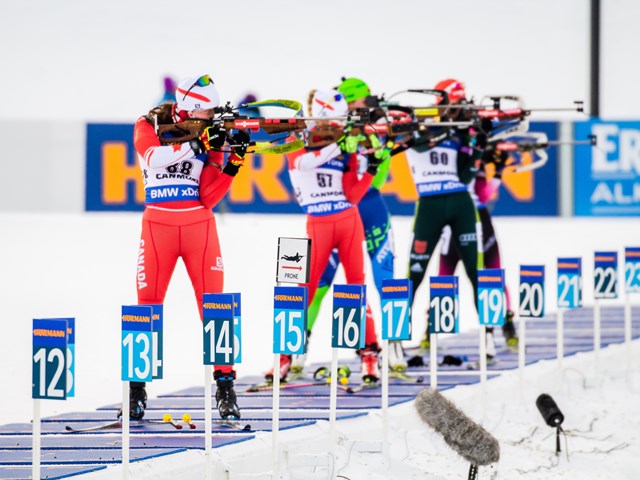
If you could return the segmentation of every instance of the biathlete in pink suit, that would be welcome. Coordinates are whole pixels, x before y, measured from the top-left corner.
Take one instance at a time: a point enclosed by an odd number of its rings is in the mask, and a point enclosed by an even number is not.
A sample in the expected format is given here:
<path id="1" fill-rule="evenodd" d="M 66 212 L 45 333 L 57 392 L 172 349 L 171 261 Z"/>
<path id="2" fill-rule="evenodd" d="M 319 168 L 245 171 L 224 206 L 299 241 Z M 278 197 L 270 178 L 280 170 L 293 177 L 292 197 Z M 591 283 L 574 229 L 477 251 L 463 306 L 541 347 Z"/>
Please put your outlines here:
<path id="1" fill-rule="evenodd" d="M 171 144 L 161 144 L 155 125 L 177 124 L 191 118 L 212 119 L 219 104 L 219 94 L 211 78 L 206 75 L 198 77 L 188 77 L 180 82 L 176 91 L 177 104 L 163 104 L 138 119 L 134 128 L 134 142 L 144 180 L 145 200 L 136 279 L 139 304 L 162 304 L 178 258 L 182 258 L 193 286 L 201 319 L 203 293 L 222 293 L 224 271 L 215 218 L 211 209 L 224 197 L 244 160 L 249 137 L 244 131 L 234 134 L 233 143 L 240 146 L 233 149 L 223 169 L 223 154 L 211 149 L 223 145 L 226 137 L 223 131 L 208 129 L 199 138 L 186 142 Z M 240 417 L 234 386 L 235 373 L 231 366 L 215 366 L 214 377 L 217 383 L 216 401 L 221 418 Z M 137 419 L 143 418 L 147 398 L 144 383 L 132 382 L 130 392 L 130 418 Z"/>
<path id="2" fill-rule="evenodd" d="M 308 297 L 311 301 L 334 248 L 338 250 L 348 284 L 365 284 L 365 269 L 364 258 L 366 247 L 363 225 L 356 205 L 368 191 L 382 157 L 381 148 L 361 158 L 356 154 L 359 143 L 366 139 L 363 135 L 354 136 L 345 134 L 339 142 L 315 149 L 307 148 L 287 155 L 290 178 L 299 204 L 307 215 L 307 232 L 311 242 L 311 259 Z M 313 92 L 310 96 L 310 109 L 312 117 L 326 117 L 327 121 L 319 120 L 316 125 L 331 124 L 331 117 L 338 117 L 347 114 L 348 108 L 344 96 L 335 90 Z M 368 305 L 366 315 L 365 347 L 360 352 L 363 380 L 376 382 L 379 378 L 378 357 L 379 350 L 373 316 Z M 280 376 L 284 379 L 289 371 L 292 359 L 290 355 L 281 355 Z M 368 162 L 366 170 L 362 175 L 358 175 L 359 161 Z M 314 126 L 307 132 L 308 136 L 313 135 Z M 267 377 L 272 376 L 274 372 L 268 372 Z"/>

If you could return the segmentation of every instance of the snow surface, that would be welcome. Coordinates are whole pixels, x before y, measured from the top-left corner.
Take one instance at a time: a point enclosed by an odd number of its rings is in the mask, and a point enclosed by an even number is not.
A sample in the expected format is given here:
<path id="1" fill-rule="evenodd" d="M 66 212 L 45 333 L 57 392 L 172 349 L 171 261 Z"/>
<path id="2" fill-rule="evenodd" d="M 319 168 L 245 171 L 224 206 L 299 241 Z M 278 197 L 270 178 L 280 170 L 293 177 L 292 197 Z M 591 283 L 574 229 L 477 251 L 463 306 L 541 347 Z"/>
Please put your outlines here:
<path id="1" fill-rule="evenodd" d="M 140 214 L 91 214 L 72 215 L 0 214 L 4 234 L 0 238 L 0 326 L 0 379 L 2 386 L 0 424 L 31 420 L 31 322 L 32 318 L 76 316 L 76 397 L 63 402 L 42 401 L 43 415 L 92 409 L 120 399 L 120 306 L 136 302 L 134 280 L 140 224 Z M 595 377 L 589 353 L 565 360 L 565 383 L 557 385 L 553 361 L 528 368 L 524 404 L 519 403 L 517 373 L 489 382 L 490 408 L 482 424 L 502 442 L 502 459 L 496 470 L 482 470 L 482 479 L 499 470 L 499 478 L 545 479 L 551 477 L 612 479 L 637 478 L 640 436 L 638 359 L 640 354 L 637 340 L 633 346 L 634 372 L 625 378 L 624 350 L 616 346 L 602 351 L 603 375 Z M 240 291 L 243 295 L 243 342 L 245 362 L 238 367 L 239 375 L 260 374 L 271 366 L 272 290 L 274 285 L 277 236 L 304 236 L 304 216 L 218 215 L 218 223 L 226 271 L 226 291 Z M 547 273 L 547 311 L 555 310 L 555 264 L 558 256 L 581 256 L 583 261 L 585 305 L 591 304 L 593 254 L 594 250 L 621 250 L 626 246 L 638 246 L 640 223 L 635 219 L 497 218 L 495 224 L 501 244 L 508 286 L 517 292 L 519 264 L 545 264 Z M 341 421 L 338 428 L 345 432 L 338 465 L 346 478 L 466 478 L 466 468 L 431 431 L 419 424 L 410 404 L 392 409 L 391 420 L 393 469 L 386 473 L 378 455 L 356 453 L 371 446 L 349 443 L 355 439 L 378 440 L 380 426 L 376 414 L 364 420 Z M 185 269 L 179 262 L 165 304 L 165 380 L 149 385 L 150 396 L 203 383 L 201 359 L 201 328 L 194 299 Z M 552 431 L 543 424 L 534 404 L 535 397 L 543 392 L 552 394 L 566 415 L 567 430 L 592 431 L 569 438 L 570 463 L 562 456 L 560 465 L 549 470 L 536 467 L 554 463 Z M 268 471 L 269 435 L 249 444 L 219 451 L 233 467 L 249 464 Z M 326 301 L 314 330 L 309 362 L 328 361 L 330 302 Z M 396 216 L 393 220 L 397 252 L 396 276 L 402 277 L 406 269 L 411 233 L 411 218 Z M 308 452 L 326 447 L 321 437 L 327 426 L 321 425 L 281 435 L 291 448 L 304 444 Z M 468 414 L 480 422 L 477 385 L 446 392 Z M 461 280 L 462 330 L 473 329 L 476 322 L 468 280 Z M 140 478 L 179 478 L 166 458 L 162 467 L 140 467 Z M 417 341 L 423 328 L 427 289 L 423 286 L 418 292 L 413 341 Z M 176 465 L 197 465 L 198 452 L 189 452 L 183 461 L 176 458 Z M 248 455 L 257 455 L 256 463 L 246 461 Z M 369 287 L 375 310 L 377 300 Z"/>

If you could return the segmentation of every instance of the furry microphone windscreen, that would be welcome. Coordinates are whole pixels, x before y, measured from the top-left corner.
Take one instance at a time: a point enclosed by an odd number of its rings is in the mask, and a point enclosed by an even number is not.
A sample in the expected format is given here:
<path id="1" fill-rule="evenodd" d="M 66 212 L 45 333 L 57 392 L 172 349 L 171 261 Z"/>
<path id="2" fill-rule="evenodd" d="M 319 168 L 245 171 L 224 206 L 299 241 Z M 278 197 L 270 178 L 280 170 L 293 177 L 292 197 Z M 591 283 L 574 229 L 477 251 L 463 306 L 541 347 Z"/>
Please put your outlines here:
<path id="1" fill-rule="evenodd" d="M 474 422 L 435 389 L 425 388 L 417 396 L 415 402 L 416 409 L 421 419 L 437 432 L 441 434 L 447 444 L 462 457 L 474 465 L 483 466 L 499 461 L 500 449 L 497 439 L 479 425 Z"/>

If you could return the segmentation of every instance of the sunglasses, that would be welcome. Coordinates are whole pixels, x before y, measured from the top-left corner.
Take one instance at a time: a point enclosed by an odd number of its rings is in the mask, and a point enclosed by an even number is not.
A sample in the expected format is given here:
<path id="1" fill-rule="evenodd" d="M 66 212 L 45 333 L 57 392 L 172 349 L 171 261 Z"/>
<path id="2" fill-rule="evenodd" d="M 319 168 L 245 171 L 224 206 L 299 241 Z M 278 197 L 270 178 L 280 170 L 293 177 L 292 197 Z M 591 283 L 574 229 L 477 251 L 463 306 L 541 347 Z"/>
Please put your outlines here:
<path id="1" fill-rule="evenodd" d="M 204 75 L 200 77 L 189 87 L 189 88 L 185 93 L 182 100 L 186 100 L 186 97 L 189 93 L 194 87 L 199 86 L 203 87 L 214 83 L 212 79 L 211 79 L 209 75 Z"/>

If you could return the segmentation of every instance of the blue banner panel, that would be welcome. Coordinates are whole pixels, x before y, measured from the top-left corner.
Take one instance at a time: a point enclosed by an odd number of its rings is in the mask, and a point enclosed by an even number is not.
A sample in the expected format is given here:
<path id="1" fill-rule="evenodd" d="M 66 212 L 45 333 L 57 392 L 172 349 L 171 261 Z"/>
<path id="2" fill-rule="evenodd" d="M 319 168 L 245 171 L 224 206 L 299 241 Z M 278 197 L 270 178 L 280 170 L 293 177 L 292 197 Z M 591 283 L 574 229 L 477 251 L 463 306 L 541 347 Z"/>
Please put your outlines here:
<path id="1" fill-rule="evenodd" d="M 133 143 L 133 124 L 87 124 L 85 207 L 87 211 L 138 211 L 143 209 L 145 195 L 142 177 Z M 216 208 L 222 211 L 234 213 L 286 213 L 301 214 L 302 210 L 297 203 L 288 172 L 288 161 L 285 155 L 247 155 L 244 165 L 232 184 L 230 191 Z M 498 215 L 558 215 L 557 147 L 552 147 L 547 150 L 549 158 L 545 166 L 534 171 L 505 175 L 494 213 Z M 417 194 L 406 157 L 403 152 L 393 159 L 388 180 L 381 190 L 392 215 L 414 215 Z M 558 138 L 558 122 L 532 122 L 529 130 L 545 133 L 550 141 Z M 265 138 L 261 132 L 252 135 L 252 139 Z M 533 159 L 529 157 L 520 159 L 526 164 Z"/>
<path id="2" fill-rule="evenodd" d="M 503 176 L 503 181 L 492 211 L 492 215 L 519 216 L 554 216 L 559 214 L 559 194 L 558 171 L 559 152 L 557 146 L 552 146 L 545 150 L 549 158 L 545 165 L 535 170 L 516 173 L 508 173 Z M 529 132 L 538 132 L 546 134 L 548 141 L 554 141 L 559 139 L 559 122 L 530 122 Z M 523 163 L 530 163 L 534 160 L 530 153 L 524 153 L 519 160 Z"/>
<path id="3" fill-rule="evenodd" d="M 137 160 L 133 142 L 133 124 L 87 124 L 86 147 L 86 184 L 85 207 L 87 211 L 142 211 L 144 202 L 144 188 L 142 176 Z"/>
<path id="4" fill-rule="evenodd" d="M 574 172 L 575 196 L 574 203 L 576 216 L 640 216 L 640 121 L 615 121 L 607 122 L 597 119 L 575 124 L 575 139 L 580 140 L 589 135 L 595 135 L 598 146 L 576 145 L 575 150 L 575 163 Z"/>

